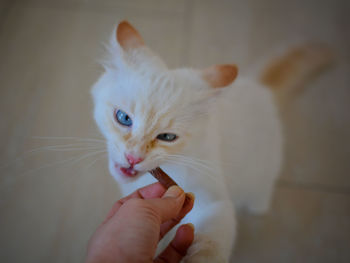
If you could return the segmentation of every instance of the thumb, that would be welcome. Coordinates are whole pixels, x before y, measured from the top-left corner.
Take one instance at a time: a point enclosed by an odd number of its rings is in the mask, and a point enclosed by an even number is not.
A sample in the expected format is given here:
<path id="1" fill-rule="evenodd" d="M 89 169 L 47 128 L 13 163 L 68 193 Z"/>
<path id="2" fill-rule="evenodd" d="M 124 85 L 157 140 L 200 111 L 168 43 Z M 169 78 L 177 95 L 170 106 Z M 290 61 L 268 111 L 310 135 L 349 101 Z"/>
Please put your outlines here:
<path id="1" fill-rule="evenodd" d="M 178 186 L 171 186 L 164 194 L 162 198 L 153 199 L 149 199 L 145 200 L 157 211 L 157 213 L 160 217 L 161 223 L 163 223 L 177 216 L 183 206 L 185 199 L 185 194 L 183 190 Z"/>

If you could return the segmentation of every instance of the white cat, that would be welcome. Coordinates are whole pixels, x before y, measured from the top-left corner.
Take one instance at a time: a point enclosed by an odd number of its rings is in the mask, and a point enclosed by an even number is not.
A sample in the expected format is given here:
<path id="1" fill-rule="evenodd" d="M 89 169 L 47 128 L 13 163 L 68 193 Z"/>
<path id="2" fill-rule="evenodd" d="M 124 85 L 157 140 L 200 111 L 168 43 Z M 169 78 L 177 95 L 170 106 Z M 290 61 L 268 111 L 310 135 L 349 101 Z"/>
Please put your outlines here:
<path id="1" fill-rule="evenodd" d="M 99 128 L 107 141 L 109 156 L 109 168 L 112 175 L 120 184 L 124 195 L 155 180 L 146 172 L 160 165 L 185 191 L 193 192 L 196 197 L 195 206 L 183 221 L 193 223 L 195 227 L 195 240 L 184 260 L 186 262 L 228 262 L 234 244 L 236 223 L 233 209 L 244 207 L 254 213 L 262 213 L 268 209 L 275 180 L 281 168 L 283 144 L 280 122 L 274 100 L 274 94 L 271 90 L 292 87 L 304 80 L 306 76 L 318 69 L 325 61 L 312 62 L 316 56 L 323 56 L 323 52 L 307 46 L 297 48 L 273 61 L 261 74 L 249 79 L 238 79 L 231 85 L 237 74 L 236 65 L 218 65 L 202 70 L 186 68 L 171 70 L 154 54 L 145 46 L 140 34 L 125 20 L 119 24 L 110 46 L 110 56 L 105 65 L 105 71 L 92 89 L 92 93 L 95 105 L 94 116 Z"/>

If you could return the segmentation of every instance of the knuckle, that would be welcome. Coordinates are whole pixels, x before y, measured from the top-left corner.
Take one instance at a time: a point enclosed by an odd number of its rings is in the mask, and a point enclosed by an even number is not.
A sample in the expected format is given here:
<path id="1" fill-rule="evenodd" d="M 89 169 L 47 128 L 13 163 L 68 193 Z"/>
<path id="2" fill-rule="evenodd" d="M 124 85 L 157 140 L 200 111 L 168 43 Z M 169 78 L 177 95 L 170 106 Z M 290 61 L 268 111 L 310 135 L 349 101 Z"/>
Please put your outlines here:
<path id="1" fill-rule="evenodd" d="M 143 205 L 144 201 L 143 203 L 144 200 L 136 198 L 135 198 L 128 200 L 125 205 L 129 205 L 127 206 L 131 207 L 135 209 L 139 209 L 138 208 L 143 206 L 144 204 Z"/>
<path id="2" fill-rule="evenodd" d="M 140 216 L 145 220 L 149 220 L 155 222 L 161 222 L 161 218 L 158 211 L 157 211 L 156 207 L 153 206 L 148 202 L 142 199 L 131 199 L 127 201 L 129 208 L 135 211 L 136 215 Z"/>

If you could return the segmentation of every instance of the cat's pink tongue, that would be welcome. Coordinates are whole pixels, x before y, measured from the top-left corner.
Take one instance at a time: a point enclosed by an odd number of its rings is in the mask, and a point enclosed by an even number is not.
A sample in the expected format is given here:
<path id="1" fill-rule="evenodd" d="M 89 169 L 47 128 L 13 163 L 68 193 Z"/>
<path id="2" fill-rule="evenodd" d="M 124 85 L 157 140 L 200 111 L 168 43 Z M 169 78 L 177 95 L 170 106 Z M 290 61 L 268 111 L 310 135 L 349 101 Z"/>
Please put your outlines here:
<path id="1" fill-rule="evenodd" d="M 132 177 L 137 175 L 138 172 L 136 171 L 131 167 L 128 168 L 122 167 L 120 169 L 124 175 L 129 176 L 127 177 Z"/>

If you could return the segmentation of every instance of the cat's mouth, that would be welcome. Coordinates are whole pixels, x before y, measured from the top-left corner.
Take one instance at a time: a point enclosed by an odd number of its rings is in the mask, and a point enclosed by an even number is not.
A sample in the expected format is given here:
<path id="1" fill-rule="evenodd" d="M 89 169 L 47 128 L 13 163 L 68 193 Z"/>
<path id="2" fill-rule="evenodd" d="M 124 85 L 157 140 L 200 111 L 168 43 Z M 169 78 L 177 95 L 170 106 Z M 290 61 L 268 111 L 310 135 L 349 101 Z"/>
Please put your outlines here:
<path id="1" fill-rule="evenodd" d="M 137 170 L 136 171 L 132 165 L 129 167 L 123 167 L 119 165 L 116 162 L 114 165 L 115 169 L 123 175 L 129 177 L 133 177 L 137 176 L 139 172 Z"/>

